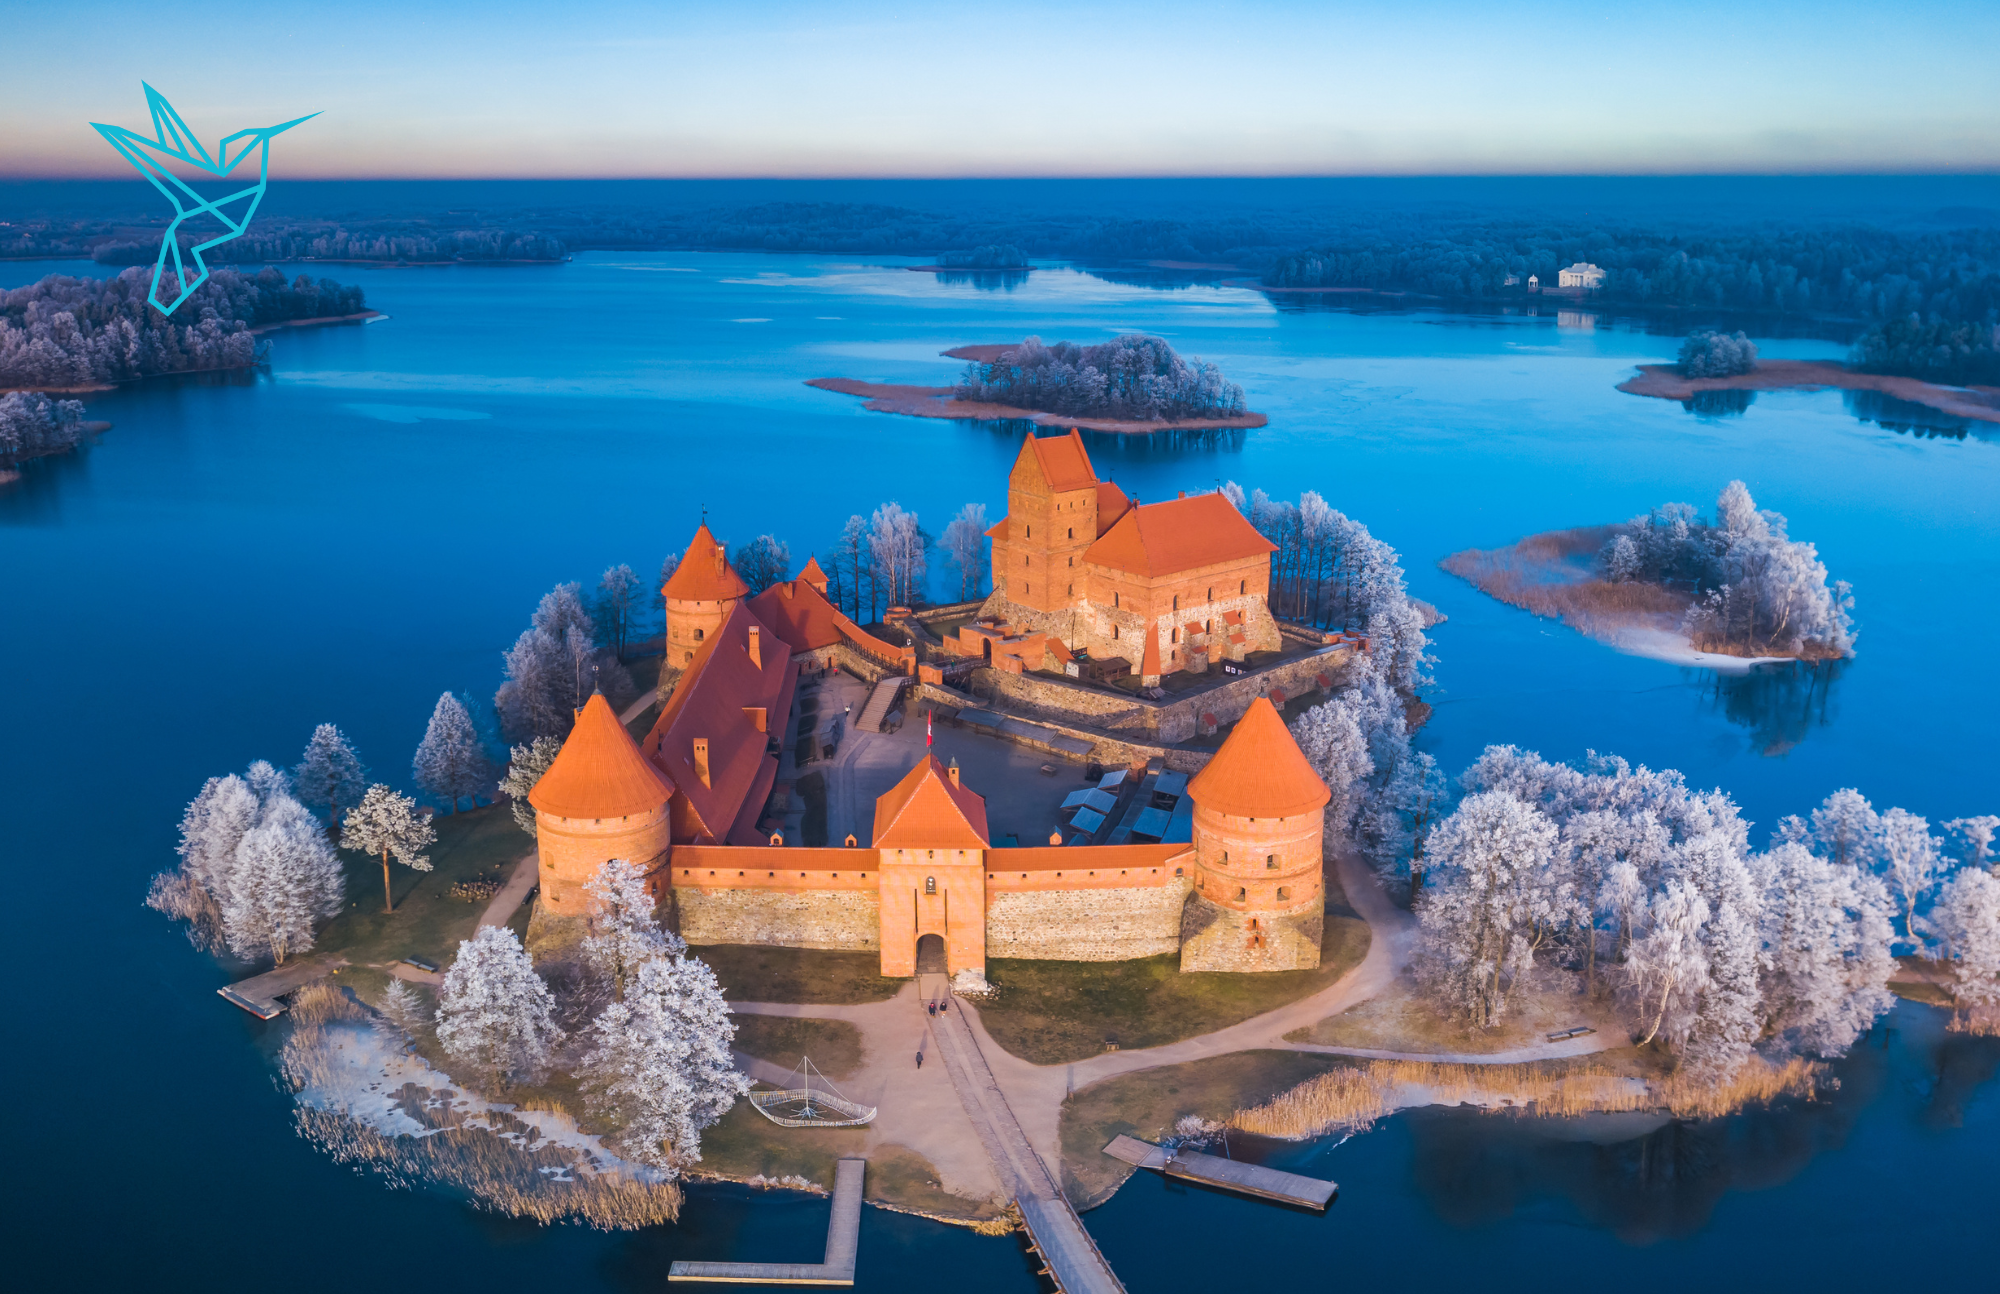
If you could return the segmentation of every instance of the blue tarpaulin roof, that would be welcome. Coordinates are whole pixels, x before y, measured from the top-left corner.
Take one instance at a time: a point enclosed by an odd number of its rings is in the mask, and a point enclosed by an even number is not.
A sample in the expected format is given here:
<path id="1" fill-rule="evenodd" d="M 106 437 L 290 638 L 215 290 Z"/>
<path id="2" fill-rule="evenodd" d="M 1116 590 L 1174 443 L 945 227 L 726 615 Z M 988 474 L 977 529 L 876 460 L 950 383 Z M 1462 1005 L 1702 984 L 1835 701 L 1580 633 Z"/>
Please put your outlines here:
<path id="1" fill-rule="evenodd" d="M 1107 773 L 1100 779 L 1099 786 L 1106 789 L 1114 788 L 1122 784 L 1129 771 L 1125 769 L 1120 769 L 1113 772 Z"/>
<path id="2" fill-rule="evenodd" d="M 1085 832 L 1094 833 L 1100 828 L 1105 820 L 1103 814 L 1089 808 L 1082 808 L 1077 811 L 1071 822 L 1072 827 Z"/>
<path id="3" fill-rule="evenodd" d="M 1188 780 L 1188 775 L 1180 772 L 1163 772 L 1156 781 L 1154 788 L 1155 793 L 1178 797 L 1184 794 Z"/>
<path id="4" fill-rule="evenodd" d="M 997 729 L 1003 721 L 1003 717 L 990 711 L 967 709 L 959 711 L 959 722 L 985 728 Z"/>
<path id="5" fill-rule="evenodd" d="M 1170 826 L 1170 818 L 1167 811 L 1149 806 L 1140 813 L 1131 830 L 1134 835 L 1142 835 L 1162 839 Z"/>
<path id="6" fill-rule="evenodd" d="M 1192 839 L 1192 822 L 1193 800 L 1187 796 L 1179 800 L 1170 817 L 1166 832 L 1161 838 L 1162 843 L 1190 843 Z"/>

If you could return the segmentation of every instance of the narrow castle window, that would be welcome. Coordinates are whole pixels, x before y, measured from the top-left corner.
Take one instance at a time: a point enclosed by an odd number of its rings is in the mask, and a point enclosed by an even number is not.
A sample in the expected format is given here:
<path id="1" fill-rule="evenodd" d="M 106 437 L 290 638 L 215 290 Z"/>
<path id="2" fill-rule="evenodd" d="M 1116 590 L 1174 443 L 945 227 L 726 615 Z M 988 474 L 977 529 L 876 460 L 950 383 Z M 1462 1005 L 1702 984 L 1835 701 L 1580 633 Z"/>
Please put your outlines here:
<path id="1" fill-rule="evenodd" d="M 1025 528 L 1027 538 L 1032 536 L 1032 526 L 1028 524 Z"/>
<path id="2" fill-rule="evenodd" d="M 1237 901 L 1243 901 L 1247 900 L 1247 888 L 1240 887 L 1237 896 Z"/>
<path id="3" fill-rule="evenodd" d="M 702 641 L 704 637 L 704 630 L 700 628 L 696 628 L 694 633 L 695 641 Z"/>
<path id="4" fill-rule="evenodd" d="M 1278 866 L 1278 857 L 1275 853 L 1267 856 L 1267 869 L 1276 869 Z"/>
<path id="5" fill-rule="evenodd" d="M 1222 862 L 1227 863 L 1229 860 L 1229 855 L 1227 850 L 1222 851 Z"/>
<path id="6" fill-rule="evenodd" d="M 1074 537 L 1074 532 L 1073 528 L 1068 528 L 1067 537 L 1073 539 Z"/>
<path id="7" fill-rule="evenodd" d="M 1179 600 L 1178 595 L 1174 595 L 1172 599 L 1172 609 L 1177 611 Z"/>
<path id="8" fill-rule="evenodd" d="M 1120 606 L 1120 593 L 1114 591 L 1114 609 Z"/>
<path id="9" fill-rule="evenodd" d="M 1115 641 L 1119 638 L 1120 634 L 1118 625 L 1114 624 L 1112 627 L 1112 636 Z"/>
<path id="10" fill-rule="evenodd" d="M 1279 887 L 1277 891 L 1277 899 L 1284 902 L 1290 898 L 1289 891 L 1286 887 Z"/>
<path id="11" fill-rule="evenodd" d="M 935 876 L 927 876 L 925 880 L 925 893 L 928 895 L 937 893 Z"/>
<path id="12" fill-rule="evenodd" d="M 1239 581 L 1239 594 L 1247 594 L 1247 580 Z"/>

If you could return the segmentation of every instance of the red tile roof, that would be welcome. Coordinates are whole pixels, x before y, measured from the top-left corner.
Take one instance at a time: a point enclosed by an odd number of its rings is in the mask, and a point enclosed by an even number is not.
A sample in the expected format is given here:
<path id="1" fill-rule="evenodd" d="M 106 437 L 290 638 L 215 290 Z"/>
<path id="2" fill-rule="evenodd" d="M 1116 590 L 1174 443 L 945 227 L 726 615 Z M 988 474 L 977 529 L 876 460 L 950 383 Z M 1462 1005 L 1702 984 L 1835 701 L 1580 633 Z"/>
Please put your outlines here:
<path id="1" fill-rule="evenodd" d="M 822 591 L 802 577 L 772 586 L 748 602 L 753 614 L 796 653 L 814 650 L 845 640 L 874 656 L 892 661 L 899 659 L 904 649 L 868 634 L 829 601 Z"/>
<path id="2" fill-rule="evenodd" d="M 816 588 L 823 593 L 828 589 L 830 581 L 827 574 L 819 565 L 814 556 L 809 556 L 808 562 L 797 577 L 800 581 Z"/>
<path id="3" fill-rule="evenodd" d="M 601 694 L 593 694 L 579 713 L 574 728 L 555 760 L 528 794 L 534 809 L 564 818 L 606 818 L 653 812 L 666 805 L 674 787 L 645 758 Z"/>
<path id="4" fill-rule="evenodd" d="M 1199 807 L 1235 817 L 1286 817 L 1319 810 L 1331 797 L 1269 700 L 1260 697 L 1254 701 L 1212 759 L 1189 782 L 1187 792 Z"/>
<path id="5" fill-rule="evenodd" d="M 1155 577 L 1268 554 L 1276 550 L 1220 493 L 1208 493 L 1160 503 L 1134 506 L 1085 552 L 1086 562 L 1137 575 Z"/>
<path id="6" fill-rule="evenodd" d="M 1029 433 L 1023 446 L 1022 455 L 1033 453 L 1042 477 L 1052 490 L 1063 491 L 1086 488 L 1098 482 L 1079 431 L 1073 427 L 1067 435 L 1042 438 Z"/>
<path id="7" fill-rule="evenodd" d="M 1098 535 L 1102 536 L 1107 531 L 1132 508 L 1133 504 L 1127 495 L 1114 483 L 1106 481 L 1098 483 Z"/>
<path id="8" fill-rule="evenodd" d="M 951 784 L 946 768 L 934 755 L 927 754 L 897 785 L 877 799 L 872 844 L 877 848 L 987 848 L 988 830 L 984 799 L 968 788 Z"/>
<path id="9" fill-rule="evenodd" d="M 676 847 L 672 854 L 672 866 L 677 875 L 680 870 L 694 871 L 699 868 L 726 869 L 757 869 L 799 872 L 852 871 L 857 877 L 864 871 L 874 871 L 879 863 L 876 856 L 864 850 L 835 847 L 772 846 L 764 844 L 747 846 L 719 845 L 685 845 Z"/>
<path id="10" fill-rule="evenodd" d="M 703 523 L 698 528 L 690 542 L 681 561 L 663 587 L 663 593 L 668 599 L 691 601 L 714 601 L 740 598 L 748 594 L 749 588 L 729 564 L 722 546 Z"/>
<path id="11" fill-rule="evenodd" d="M 644 756 L 673 783 L 687 813 L 676 807 L 675 841 L 701 839 L 751 845 L 763 839 L 754 828 L 777 773 L 777 757 L 767 753 L 768 733 L 758 730 L 745 708 L 764 708 L 771 728 L 781 730 L 789 713 L 796 680 L 791 647 L 761 623 L 741 601 L 728 612 L 720 628 L 703 642 L 641 746 Z M 697 737 L 708 740 L 709 783 L 704 786 L 693 765 L 692 744 Z M 762 629 L 761 665 L 752 662 L 748 649 L 749 629 Z"/>

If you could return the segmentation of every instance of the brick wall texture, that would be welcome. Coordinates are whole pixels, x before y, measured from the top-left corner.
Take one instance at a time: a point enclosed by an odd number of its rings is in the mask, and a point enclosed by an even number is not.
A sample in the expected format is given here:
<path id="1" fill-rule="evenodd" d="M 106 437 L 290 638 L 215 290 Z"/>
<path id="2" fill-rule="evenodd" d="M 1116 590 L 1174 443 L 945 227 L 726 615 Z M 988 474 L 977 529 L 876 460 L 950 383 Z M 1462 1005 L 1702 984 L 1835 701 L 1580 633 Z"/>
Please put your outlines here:
<path id="1" fill-rule="evenodd" d="M 1181 971 L 1249 972 L 1312 969 L 1319 965 L 1324 921 L 1323 903 L 1316 903 L 1308 910 L 1292 913 L 1249 913 L 1221 907 L 1197 895 L 1189 900 L 1183 912 L 1181 947 Z"/>
<path id="2" fill-rule="evenodd" d="M 986 933 L 988 957 L 1102 962 L 1133 959 L 1173 952 L 1181 945 L 1181 909 L 1188 893 L 1188 883 L 1178 878 L 1172 883 L 1142 887 L 1066 891 L 1002 892 L 989 894 Z"/>

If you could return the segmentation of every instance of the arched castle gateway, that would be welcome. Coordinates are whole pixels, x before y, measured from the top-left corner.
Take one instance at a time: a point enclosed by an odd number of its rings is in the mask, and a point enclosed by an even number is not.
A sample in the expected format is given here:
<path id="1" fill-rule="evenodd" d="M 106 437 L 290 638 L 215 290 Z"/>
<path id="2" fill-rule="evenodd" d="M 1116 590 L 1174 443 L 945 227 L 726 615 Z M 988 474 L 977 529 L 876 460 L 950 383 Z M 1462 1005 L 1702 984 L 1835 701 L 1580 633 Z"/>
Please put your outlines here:
<path id="1" fill-rule="evenodd" d="M 1259 699 L 1187 790 L 1194 804 L 1192 843 L 994 848 L 988 832 L 984 799 L 929 753 L 876 802 L 871 839 L 850 847 L 802 848 L 777 845 L 755 820 L 770 792 L 777 762 L 760 725 L 729 723 L 728 701 L 762 699 L 765 706 L 736 706 L 734 714 L 787 713 L 796 673 L 788 652 L 740 605 L 698 651 L 685 679 L 645 742 L 633 741 L 600 696 L 591 697 L 555 763 L 533 791 L 543 879 L 532 939 L 566 943 L 586 914 L 582 885 L 607 859 L 623 858 L 646 865 L 655 892 L 691 944 L 730 943 L 877 951 L 884 976 L 910 976 L 931 939 L 941 942 L 945 968 L 963 981 L 981 982 L 988 956 L 1090 961 L 1122 960 L 1179 951 L 1183 970 L 1261 971 L 1317 966 L 1323 910 L 1321 812 L 1329 797 L 1270 703 Z"/>

